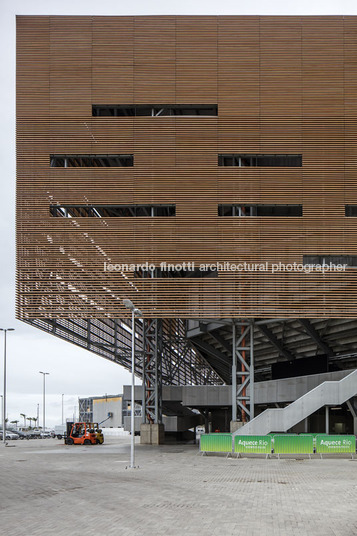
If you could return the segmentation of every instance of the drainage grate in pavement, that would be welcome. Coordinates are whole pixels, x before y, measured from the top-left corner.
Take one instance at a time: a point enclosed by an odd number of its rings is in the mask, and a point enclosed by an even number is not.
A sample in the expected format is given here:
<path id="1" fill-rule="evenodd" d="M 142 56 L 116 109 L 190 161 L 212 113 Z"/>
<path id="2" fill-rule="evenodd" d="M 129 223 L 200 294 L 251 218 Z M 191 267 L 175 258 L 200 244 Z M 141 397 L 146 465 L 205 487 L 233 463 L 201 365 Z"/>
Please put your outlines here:
<path id="1" fill-rule="evenodd" d="M 225 483 L 239 483 L 243 484 L 248 483 L 257 483 L 280 484 L 289 484 L 289 482 L 276 479 L 272 478 L 266 479 L 256 479 L 241 477 L 232 477 L 219 476 L 215 477 L 207 478 L 207 480 L 203 480 L 203 482 L 212 483 L 216 483 L 220 482 Z"/>
<path id="2" fill-rule="evenodd" d="M 162 501 L 164 502 L 145 504 L 143 506 L 144 508 L 153 509 L 175 509 L 173 510 L 182 509 L 187 509 L 192 510 L 203 509 L 204 505 L 201 503 L 179 503 L 167 501 Z"/>

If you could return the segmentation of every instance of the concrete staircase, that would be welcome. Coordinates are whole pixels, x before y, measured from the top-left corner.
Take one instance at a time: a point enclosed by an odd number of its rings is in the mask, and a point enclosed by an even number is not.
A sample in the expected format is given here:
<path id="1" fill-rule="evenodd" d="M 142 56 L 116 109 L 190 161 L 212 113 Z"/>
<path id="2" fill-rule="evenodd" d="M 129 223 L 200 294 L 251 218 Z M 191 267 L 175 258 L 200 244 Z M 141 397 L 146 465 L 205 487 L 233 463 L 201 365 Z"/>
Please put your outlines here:
<path id="1" fill-rule="evenodd" d="M 271 432 L 285 432 L 309 416 L 322 407 L 329 405 L 340 405 L 357 395 L 357 369 L 350 374 L 339 381 L 328 381 L 324 382 L 301 397 L 286 407 L 281 409 L 267 409 L 238 430 L 232 435 L 265 435 Z"/>

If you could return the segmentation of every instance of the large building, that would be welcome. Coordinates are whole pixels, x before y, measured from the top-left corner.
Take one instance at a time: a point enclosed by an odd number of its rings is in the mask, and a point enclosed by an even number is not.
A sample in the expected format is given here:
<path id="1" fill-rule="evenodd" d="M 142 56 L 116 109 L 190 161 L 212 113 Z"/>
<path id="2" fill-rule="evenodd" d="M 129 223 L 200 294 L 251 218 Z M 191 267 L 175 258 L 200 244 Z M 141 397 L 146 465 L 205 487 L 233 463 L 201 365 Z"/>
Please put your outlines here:
<path id="1" fill-rule="evenodd" d="M 17 314 L 20 319 L 128 367 L 130 362 L 131 317 L 122 300 L 129 297 L 142 312 L 144 320 L 138 322 L 137 374 L 144 378 L 144 415 L 148 423 L 161 423 L 161 385 L 232 385 L 232 421 L 254 417 L 254 382 L 273 379 L 272 365 L 280 361 L 293 362 L 294 374 L 324 373 L 357 367 L 357 148 L 357 17 L 162 16 L 156 17 L 113 17 L 21 16 L 17 18 Z"/>

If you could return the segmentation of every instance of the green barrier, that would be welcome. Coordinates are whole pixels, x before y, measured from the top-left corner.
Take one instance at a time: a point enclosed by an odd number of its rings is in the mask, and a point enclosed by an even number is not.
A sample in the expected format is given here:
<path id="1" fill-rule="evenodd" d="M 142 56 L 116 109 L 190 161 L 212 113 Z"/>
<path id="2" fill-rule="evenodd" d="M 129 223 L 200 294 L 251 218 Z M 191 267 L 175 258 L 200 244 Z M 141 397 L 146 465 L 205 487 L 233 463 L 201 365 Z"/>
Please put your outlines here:
<path id="1" fill-rule="evenodd" d="M 245 436 L 235 436 L 234 447 L 234 452 L 238 453 L 271 454 L 272 442 L 272 438 L 269 436 Z"/>
<path id="2" fill-rule="evenodd" d="M 352 454 L 356 452 L 356 439 L 354 435 L 323 435 L 321 434 L 316 436 L 316 452 L 321 454 L 322 453 L 352 453 Z"/>
<path id="3" fill-rule="evenodd" d="M 200 452 L 219 452 L 232 453 L 232 435 L 227 433 L 215 433 L 213 434 L 202 434 L 200 438 Z"/>
<path id="4" fill-rule="evenodd" d="M 313 439 L 312 435 L 308 436 L 276 435 L 274 438 L 274 453 L 279 454 L 312 454 L 314 451 Z"/>
<path id="5" fill-rule="evenodd" d="M 306 437 L 312 437 L 313 439 L 313 445 L 315 449 L 316 443 L 316 434 L 308 433 L 300 433 L 302 434 L 298 434 L 301 436 Z"/>

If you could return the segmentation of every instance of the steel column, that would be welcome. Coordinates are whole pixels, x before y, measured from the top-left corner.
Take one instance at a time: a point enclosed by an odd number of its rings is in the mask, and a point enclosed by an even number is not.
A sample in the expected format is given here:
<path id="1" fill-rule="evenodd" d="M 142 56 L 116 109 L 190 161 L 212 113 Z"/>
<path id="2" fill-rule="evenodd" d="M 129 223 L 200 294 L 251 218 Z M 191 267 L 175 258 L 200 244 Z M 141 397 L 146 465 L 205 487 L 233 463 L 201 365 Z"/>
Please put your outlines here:
<path id="1" fill-rule="evenodd" d="M 329 434 L 329 406 L 325 406 L 325 433 L 328 434 Z"/>
<path id="2" fill-rule="evenodd" d="M 250 395 L 250 420 L 254 418 L 255 414 L 254 407 L 255 400 L 254 391 L 254 320 L 251 320 L 250 323 L 250 387 L 249 391 Z"/>
<path id="3" fill-rule="evenodd" d="M 246 416 L 250 421 L 254 416 L 254 320 L 234 320 L 232 323 L 232 347 L 233 351 L 232 368 L 232 421 L 237 419 L 237 413 L 235 409 L 235 414 L 236 418 L 234 419 L 234 408 L 238 407 L 240 411 L 241 420 L 244 420 Z M 241 366 L 241 370 L 238 372 L 238 362 Z M 236 329 L 240 326 L 240 330 Z"/>
<path id="4" fill-rule="evenodd" d="M 143 349 L 143 423 L 162 423 L 162 321 L 159 319 L 145 319 L 143 323 L 144 334 Z"/>

